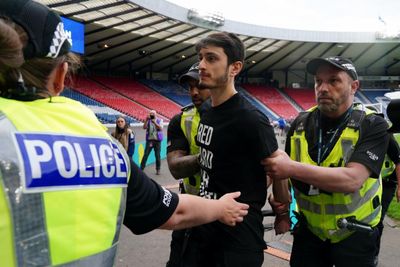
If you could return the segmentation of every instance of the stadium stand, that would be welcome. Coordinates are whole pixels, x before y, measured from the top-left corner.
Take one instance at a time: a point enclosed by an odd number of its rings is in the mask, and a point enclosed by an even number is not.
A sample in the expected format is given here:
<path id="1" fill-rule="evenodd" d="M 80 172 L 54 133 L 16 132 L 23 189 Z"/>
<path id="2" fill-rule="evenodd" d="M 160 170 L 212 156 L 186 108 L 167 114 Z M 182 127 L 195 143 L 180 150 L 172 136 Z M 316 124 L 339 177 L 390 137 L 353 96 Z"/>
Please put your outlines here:
<path id="1" fill-rule="evenodd" d="M 140 121 L 144 121 L 150 110 L 147 108 L 115 92 L 110 90 L 91 80 L 83 77 L 77 77 L 73 88 L 82 94 L 87 96 L 114 109 L 126 114 Z M 164 116 L 163 118 L 168 121 Z"/>
<path id="2" fill-rule="evenodd" d="M 305 88 L 284 88 L 283 91 L 299 105 L 303 110 L 307 110 L 312 107 L 316 105 L 315 98 L 315 94 L 313 89 Z"/>
<path id="3" fill-rule="evenodd" d="M 367 96 L 363 93 L 363 90 L 357 90 L 356 92 L 354 101 L 360 103 L 366 104 L 370 104 L 371 102 Z"/>
<path id="4" fill-rule="evenodd" d="M 80 102 L 88 107 L 95 113 L 97 117 L 102 123 L 107 124 L 114 124 L 118 116 L 124 116 L 127 122 L 131 123 L 138 123 L 139 121 L 131 117 L 116 110 L 106 106 L 101 103 L 90 98 L 70 88 L 65 88 L 61 95 L 75 100 Z"/>
<path id="5" fill-rule="evenodd" d="M 382 102 L 382 98 L 386 98 L 384 95 L 384 94 L 389 92 L 392 90 L 388 89 L 363 89 L 362 91 L 371 102 L 372 103 Z"/>
<path id="6" fill-rule="evenodd" d="M 289 103 L 277 89 L 264 85 L 257 85 L 245 84 L 241 86 L 246 90 L 253 96 L 260 101 L 270 109 L 281 117 L 287 119 L 291 119 L 297 116 L 299 111 L 290 103 Z"/>
<path id="7" fill-rule="evenodd" d="M 181 106 L 185 106 L 191 103 L 193 103 L 192 102 L 187 89 L 185 89 L 175 82 L 171 81 L 152 80 L 142 79 L 139 82 L 158 92 L 160 94 L 170 99 L 175 102 Z"/>
<path id="8" fill-rule="evenodd" d="M 270 119 L 270 121 L 276 120 L 280 117 L 278 115 L 263 104 L 258 100 L 251 95 L 244 89 L 240 86 L 236 84 L 236 89 L 237 89 L 239 94 L 240 94 L 245 98 L 252 104 L 257 108 Z"/>
<path id="9" fill-rule="evenodd" d="M 176 103 L 152 90 L 148 87 L 138 82 L 126 77 L 110 77 L 94 76 L 93 79 L 105 86 L 121 95 L 138 103 L 150 109 L 154 109 L 160 114 L 170 119 L 176 114 L 180 112 L 181 106 Z"/>

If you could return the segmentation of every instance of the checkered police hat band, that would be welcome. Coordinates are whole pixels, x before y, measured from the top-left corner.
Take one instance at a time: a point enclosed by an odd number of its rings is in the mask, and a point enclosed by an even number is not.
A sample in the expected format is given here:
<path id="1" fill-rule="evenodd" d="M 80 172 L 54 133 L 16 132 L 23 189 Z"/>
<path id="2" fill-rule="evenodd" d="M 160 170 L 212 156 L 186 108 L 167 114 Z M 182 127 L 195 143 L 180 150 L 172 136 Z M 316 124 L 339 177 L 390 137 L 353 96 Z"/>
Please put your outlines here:
<path id="1" fill-rule="evenodd" d="M 64 30 L 64 26 L 62 22 L 59 22 L 54 32 L 54 36 L 53 37 L 49 48 L 49 52 L 46 56 L 46 57 L 55 58 L 59 55 L 60 51 L 63 46 L 65 42 L 70 42 L 70 41 L 67 35 Z"/>

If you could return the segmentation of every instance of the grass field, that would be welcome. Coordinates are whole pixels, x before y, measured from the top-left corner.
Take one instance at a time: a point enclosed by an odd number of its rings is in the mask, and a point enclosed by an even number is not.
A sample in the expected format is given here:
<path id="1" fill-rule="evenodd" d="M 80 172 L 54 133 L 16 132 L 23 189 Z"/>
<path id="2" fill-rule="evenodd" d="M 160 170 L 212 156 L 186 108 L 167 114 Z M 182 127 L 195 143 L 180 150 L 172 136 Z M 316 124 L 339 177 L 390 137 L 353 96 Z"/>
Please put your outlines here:
<path id="1" fill-rule="evenodd" d="M 387 215 L 394 219 L 399 220 L 400 222 L 400 203 L 398 202 L 397 201 L 394 197 L 388 209 Z"/>

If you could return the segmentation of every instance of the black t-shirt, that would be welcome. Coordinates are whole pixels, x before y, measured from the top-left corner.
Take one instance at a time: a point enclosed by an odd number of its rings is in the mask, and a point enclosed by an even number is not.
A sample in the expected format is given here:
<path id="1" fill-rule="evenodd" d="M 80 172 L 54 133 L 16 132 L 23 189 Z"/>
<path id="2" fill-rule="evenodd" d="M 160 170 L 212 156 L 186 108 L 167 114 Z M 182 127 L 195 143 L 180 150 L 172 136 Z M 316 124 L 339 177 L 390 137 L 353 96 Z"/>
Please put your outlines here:
<path id="1" fill-rule="evenodd" d="M 352 154 L 348 162 L 355 162 L 365 165 L 371 172 L 371 178 L 378 178 L 380 173 L 383 161 L 387 148 L 389 136 L 387 133 L 387 122 L 380 116 L 372 114 L 365 117 L 362 121 L 360 127 L 360 133 L 358 141 L 355 146 Z M 318 136 L 319 131 L 316 126 L 319 114 L 318 108 L 309 115 L 304 125 L 305 133 L 309 148 L 308 152 L 312 160 L 317 162 L 318 148 Z M 341 125 L 346 114 L 343 115 L 343 116 L 335 120 L 324 117 L 321 120 L 321 125 L 323 132 L 323 136 L 324 140 L 330 140 L 331 136 L 335 129 Z M 293 134 L 297 126 L 300 116 L 298 116 L 292 124 L 287 136 L 286 145 L 286 151 L 290 156 L 290 138 Z M 342 131 L 338 131 L 330 149 L 333 148 L 339 137 Z M 329 155 L 330 151 L 329 149 L 325 156 Z M 294 182 L 298 185 L 301 183 L 296 181 Z M 356 110 L 355 110 L 352 112 L 361 112 Z M 309 190 L 304 189 L 306 193 Z"/>
<path id="2" fill-rule="evenodd" d="M 179 200 L 178 195 L 162 187 L 150 178 L 142 171 L 138 167 L 132 160 L 131 162 L 131 173 L 127 190 L 127 197 L 126 210 L 124 219 L 124 223 L 134 234 L 143 234 L 159 227 L 167 221 L 173 214 L 178 204 Z"/>
<path id="3" fill-rule="evenodd" d="M 227 246 L 246 249 L 259 249 L 264 247 L 261 209 L 265 203 L 267 191 L 266 182 L 266 175 L 260 161 L 273 153 L 278 147 L 274 132 L 267 117 L 260 112 L 239 94 L 235 94 L 230 99 L 218 106 L 212 108 L 202 116 L 196 138 L 196 143 L 200 147 L 201 155 L 200 161 L 202 178 L 202 183 L 199 194 L 208 198 L 220 198 L 223 194 L 235 191 L 242 191 L 239 201 L 251 205 L 249 215 L 244 218 L 244 222 L 233 228 L 224 226 L 218 223 L 213 224 L 218 230 L 215 238 L 219 240 L 225 240 L 223 247 Z"/>

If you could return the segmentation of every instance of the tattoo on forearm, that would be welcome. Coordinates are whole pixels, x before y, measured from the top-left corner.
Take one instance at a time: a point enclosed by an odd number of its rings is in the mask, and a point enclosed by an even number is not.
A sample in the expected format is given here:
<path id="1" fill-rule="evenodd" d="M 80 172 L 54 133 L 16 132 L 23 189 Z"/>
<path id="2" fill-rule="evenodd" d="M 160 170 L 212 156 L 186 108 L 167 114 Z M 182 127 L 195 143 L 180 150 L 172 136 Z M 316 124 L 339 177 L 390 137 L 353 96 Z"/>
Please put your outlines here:
<path id="1" fill-rule="evenodd" d="M 176 179 L 184 178 L 195 174 L 200 170 L 197 159 L 197 155 L 188 155 L 187 156 L 186 151 L 179 150 L 168 153 L 167 157 L 168 161 L 168 165 L 171 173 Z"/>

